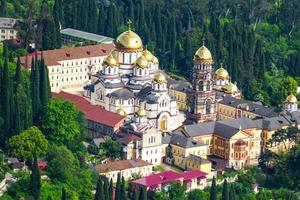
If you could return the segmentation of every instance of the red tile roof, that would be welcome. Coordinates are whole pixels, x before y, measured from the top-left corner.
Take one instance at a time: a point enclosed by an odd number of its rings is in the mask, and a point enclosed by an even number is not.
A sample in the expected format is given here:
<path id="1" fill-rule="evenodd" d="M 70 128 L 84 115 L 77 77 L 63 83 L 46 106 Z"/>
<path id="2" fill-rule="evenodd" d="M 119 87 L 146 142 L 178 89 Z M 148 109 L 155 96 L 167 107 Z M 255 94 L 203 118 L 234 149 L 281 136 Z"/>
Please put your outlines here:
<path id="1" fill-rule="evenodd" d="M 103 56 L 107 56 L 112 49 L 114 48 L 114 44 L 101 44 L 97 45 L 94 45 L 78 47 L 65 48 L 52 50 L 43 51 L 43 55 L 45 62 L 46 65 L 49 66 L 57 65 L 59 61 L 77 59 L 87 58 L 94 57 Z M 36 53 L 33 53 L 29 54 L 27 59 L 28 59 L 26 64 L 26 58 L 25 56 L 20 58 L 21 64 L 26 67 L 29 68 L 31 67 L 31 61 L 33 56 L 34 58 L 35 54 Z M 41 51 L 37 52 L 37 53 L 39 57 L 42 53 Z"/>
<path id="2" fill-rule="evenodd" d="M 135 159 L 137 160 L 119 160 L 98 165 L 95 167 L 96 171 L 100 173 L 104 173 L 114 171 L 119 171 L 132 168 L 140 167 L 151 166 L 152 164 L 140 159 Z"/>
<path id="3" fill-rule="evenodd" d="M 83 112 L 88 120 L 96 122 L 100 124 L 101 124 L 115 128 L 115 126 L 119 125 L 123 123 L 125 119 L 124 117 L 116 113 L 110 112 L 100 107 L 95 105 L 91 105 L 84 97 L 68 93 L 62 91 L 58 93 L 52 93 L 52 97 L 57 98 L 62 98 L 66 100 L 72 101 L 77 107 L 77 108 Z"/>
<path id="4" fill-rule="evenodd" d="M 155 187 L 160 184 L 169 183 L 175 181 L 177 181 L 184 180 L 182 181 L 189 180 L 196 178 L 202 178 L 200 179 L 206 178 L 206 173 L 197 170 L 193 170 L 191 171 L 186 171 L 182 173 L 178 173 L 173 171 L 166 171 L 161 173 L 155 174 L 148 176 L 132 181 L 133 184 L 146 186 L 147 187 Z"/>

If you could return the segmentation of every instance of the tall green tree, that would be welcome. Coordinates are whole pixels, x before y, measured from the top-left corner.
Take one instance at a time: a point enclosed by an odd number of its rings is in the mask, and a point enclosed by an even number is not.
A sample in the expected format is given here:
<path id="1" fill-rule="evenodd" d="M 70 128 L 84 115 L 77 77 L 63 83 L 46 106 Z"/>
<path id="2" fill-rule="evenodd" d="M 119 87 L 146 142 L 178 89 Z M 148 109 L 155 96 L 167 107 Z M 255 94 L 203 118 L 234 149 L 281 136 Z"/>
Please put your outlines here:
<path id="1" fill-rule="evenodd" d="M 147 192 L 145 188 L 143 187 L 140 188 L 139 200 L 147 200 Z"/>
<path id="2" fill-rule="evenodd" d="M 41 181 L 40 174 L 38 166 L 37 156 L 35 154 L 34 157 L 31 172 L 30 179 L 31 193 L 33 196 L 35 200 L 39 200 L 40 199 L 41 187 Z"/>
<path id="3" fill-rule="evenodd" d="M 122 200 L 122 191 L 121 191 L 122 189 L 121 186 L 122 188 L 121 183 L 122 185 L 121 180 L 121 175 L 122 174 L 118 173 L 116 185 L 115 200 Z"/>
<path id="4" fill-rule="evenodd" d="M 105 193 L 103 186 L 103 182 L 100 176 L 97 182 L 95 197 L 94 199 L 97 200 L 105 200 L 105 195 L 104 191 Z"/>
<path id="5" fill-rule="evenodd" d="M 213 177 L 212 184 L 210 190 L 210 200 L 217 200 L 217 193 L 216 182 L 215 177 Z"/>
<path id="6" fill-rule="evenodd" d="M 62 193 L 61 200 L 67 200 L 67 197 L 66 190 L 63 186 L 62 191 Z"/>
<path id="7" fill-rule="evenodd" d="M 229 194 L 227 181 L 225 178 L 223 185 L 222 196 L 221 200 L 229 200 Z"/>

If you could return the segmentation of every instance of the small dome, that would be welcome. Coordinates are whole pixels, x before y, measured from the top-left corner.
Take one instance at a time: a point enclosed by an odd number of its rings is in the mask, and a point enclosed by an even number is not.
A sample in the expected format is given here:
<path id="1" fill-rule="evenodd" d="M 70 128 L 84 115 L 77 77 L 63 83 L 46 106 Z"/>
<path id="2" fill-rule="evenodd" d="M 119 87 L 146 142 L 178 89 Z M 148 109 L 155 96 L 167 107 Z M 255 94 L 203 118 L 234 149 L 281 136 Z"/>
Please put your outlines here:
<path id="1" fill-rule="evenodd" d="M 290 103 L 297 103 L 298 102 L 296 97 L 295 96 L 291 94 L 292 95 L 290 95 L 286 98 L 285 102 Z"/>
<path id="2" fill-rule="evenodd" d="M 153 56 L 152 60 L 151 61 L 152 63 L 157 64 L 159 63 L 159 59 L 158 61 L 157 57 Z"/>
<path id="3" fill-rule="evenodd" d="M 194 56 L 194 61 L 196 61 L 207 62 L 212 63 L 212 56 L 210 51 L 203 45 L 196 51 L 196 52 Z"/>
<path id="4" fill-rule="evenodd" d="M 159 73 L 154 76 L 154 80 L 152 80 L 156 83 L 163 84 L 167 82 L 166 78 L 165 77 L 162 73 Z"/>
<path id="5" fill-rule="evenodd" d="M 232 94 L 238 92 L 238 90 L 237 86 L 233 83 L 230 83 L 226 84 L 226 85 L 222 87 L 222 90 L 226 93 Z"/>
<path id="6" fill-rule="evenodd" d="M 149 62 L 152 61 L 153 57 L 154 57 L 152 53 L 146 49 L 147 50 L 144 50 L 142 55 L 146 58 Z"/>
<path id="7" fill-rule="evenodd" d="M 215 71 L 215 80 L 229 80 L 229 75 L 227 71 L 227 70 L 222 67 L 221 67 Z"/>
<path id="8" fill-rule="evenodd" d="M 106 67 L 107 66 L 115 67 L 119 66 L 119 62 L 117 60 L 113 55 L 111 52 L 104 60 L 103 63 Z"/>
<path id="9" fill-rule="evenodd" d="M 135 61 L 134 66 L 138 68 L 143 68 L 141 69 L 149 68 L 149 62 L 143 54 L 142 56 L 141 56 Z"/>
<path id="10" fill-rule="evenodd" d="M 136 113 L 137 116 L 140 117 L 145 117 L 147 115 L 145 110 L 143 108 L 139 108 Z"/>
<path id="11" fill-rule="evenodd" d="M 124 32 L 118 36 L 115 42 L 115 44 L 116 48 L 120 49 L 133 50 L 141 50 L 143 47 L 142 41 L 140 37 L 134 32 L 129 29 L 129 30 Z"/>
<path id="12" fill-rule="evenodd" d="M 120 107 L 117 111 L 117 114 L 124 116 L 128 115 L 127 114 L 125 110 L 121 108 Z"/>

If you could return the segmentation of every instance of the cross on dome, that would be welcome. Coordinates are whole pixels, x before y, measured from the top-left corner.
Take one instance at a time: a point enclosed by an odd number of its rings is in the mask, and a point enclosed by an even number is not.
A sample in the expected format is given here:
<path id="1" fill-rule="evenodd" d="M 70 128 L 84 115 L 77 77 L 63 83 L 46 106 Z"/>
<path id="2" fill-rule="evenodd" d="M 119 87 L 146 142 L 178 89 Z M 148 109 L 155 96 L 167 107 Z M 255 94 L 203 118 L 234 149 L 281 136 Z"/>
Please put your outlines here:
<path id="1" fill-rule="evenodd" d="M 128 29 L 129 30 L 131 30 L 132 21 L 130 19 L 127 21 Z"/>

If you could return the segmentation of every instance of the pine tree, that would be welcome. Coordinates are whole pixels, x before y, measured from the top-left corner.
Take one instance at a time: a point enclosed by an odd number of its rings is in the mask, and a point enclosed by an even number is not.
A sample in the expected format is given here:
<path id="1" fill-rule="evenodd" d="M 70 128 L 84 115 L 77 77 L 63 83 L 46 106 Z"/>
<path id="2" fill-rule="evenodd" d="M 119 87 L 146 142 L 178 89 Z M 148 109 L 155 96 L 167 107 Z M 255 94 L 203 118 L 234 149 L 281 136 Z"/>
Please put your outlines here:
<path id="1" fill-rule="evenodd" d="M 103 185 L 103 183 L 101 177 L 99 177 L 96 188 L 96 191 L 95 198 L 93 199 L 98 200 L 105 200 Z"/>
<path id="2" fill-rule="evenodd" d="M 229 194 L 227 181 L 225 178 L 223 185 L 222 196 L 221 200 L 229 200 Z"/>
<path id="3" fill-rule="evenodd" d="M 212 184 L 210 190 L 210 200 L 217 200 L 217 193 L 216 182 L 215 177 L 213 177 Z"/>
<path id="4" fill-rule="evenodd" d="M 65 188 L 63 187 L 62 189 L 62 193 L 61 200 L 67 200 L 67 196 Z"/>
<path id="5" fill-rule="evenodd" d="M 145 188 L 143 186 L 140 190 L 139 200 L 147 200 L 147 192 Z"/>
<path id="6" fill-rule="evenodd" d="M 236 200 L 235 189 L 233 185 L 232 185 L 230 189 L 229 196 L 229 200 Z"/>
<path id="7" fill-rule="evenodd" d="M 32 167 L 31 179 L 30 180 L 31 192 L 35 200 L 39 200 L 40 198 L 40 190 L 41 186 L 40 173 L 38 167 L 38 163 L 37 158 L 38 157 L 34 156 Z"/>
<path id="8" fill-rule="evenodd" d="M 121 187 L 122 187 L 121 184 L 121 175 L 122 174 L 118 173 L 116 187 L 115 200 L 122 200 Z"/>

